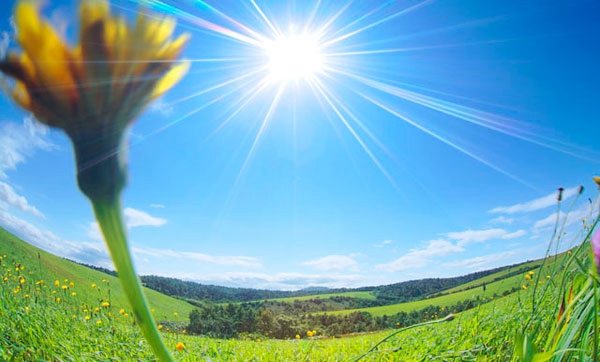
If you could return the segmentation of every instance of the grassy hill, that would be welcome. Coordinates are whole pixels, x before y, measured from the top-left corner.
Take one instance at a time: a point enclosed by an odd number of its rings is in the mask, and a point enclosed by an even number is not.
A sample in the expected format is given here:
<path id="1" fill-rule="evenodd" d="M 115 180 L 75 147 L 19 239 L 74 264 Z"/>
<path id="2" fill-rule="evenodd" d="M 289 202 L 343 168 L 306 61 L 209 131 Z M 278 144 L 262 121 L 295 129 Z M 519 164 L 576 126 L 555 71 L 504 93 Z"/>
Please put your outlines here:
<path id="1" fill-rule="evenodd" d="M 117 278 L 56 256 L 46 252 L 21 240 L 4 229 L 0 227 L 0 253 L 2 266 L 13 266 L 17 263 L 24 268 L 19 271 L 25 283 L 31 286 L 36 285 L 43 285 L 56 291 L 56 295 L 64 299 L 76 299 L 78 303 L 94 306 L 98 306 L 104 301 L 109 301 L 115 310 L 128 309 L 128 304 L 120 283 Z M 150 306 L 155 309 L 155 320 L 162 320 L 185 321 L 194 307 L 189 303 L 162 294 L 150 289 L 144 288 Z"/>

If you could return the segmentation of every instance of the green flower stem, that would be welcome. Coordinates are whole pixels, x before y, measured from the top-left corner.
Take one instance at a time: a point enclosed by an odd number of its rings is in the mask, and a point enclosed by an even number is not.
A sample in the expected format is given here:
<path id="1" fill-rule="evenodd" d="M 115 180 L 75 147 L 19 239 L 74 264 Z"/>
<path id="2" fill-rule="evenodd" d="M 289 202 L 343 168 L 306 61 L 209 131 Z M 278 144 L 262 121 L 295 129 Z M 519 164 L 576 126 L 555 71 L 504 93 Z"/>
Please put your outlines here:
<path id="1" fill-rule="evenodd" d="M 445 318 L 441 319 L 424 322 L 417 324 L 411 325 L 400 329 L 392 333 L 384 338 L 374 345 L 367 351 L 351 361 L 356 362 L 362 359 L 371 353 L 372 353 L 382 344 L 394 336 L 407 330 L 427 325 L 435 324 L 452 321 L 455 317 L 454 314 L 448 314 Z"/>
<path id="2" fill-rule="evenodd" d="M 150 345 L 154 353 L 160 361 L 166 362 L 170 362 L 174 361 L 162 340 L 146 301 L 140 282 L 135 272 L 130 251 L 127 243 L 127 239 L 122 217 L 120 197 L 116 196 L 112 201 L 92 201 L 93 206 L 96 217 L 105 239 L 124 291 L 130 304 L 133 309 L 135 316 L 144 336 Z"/>

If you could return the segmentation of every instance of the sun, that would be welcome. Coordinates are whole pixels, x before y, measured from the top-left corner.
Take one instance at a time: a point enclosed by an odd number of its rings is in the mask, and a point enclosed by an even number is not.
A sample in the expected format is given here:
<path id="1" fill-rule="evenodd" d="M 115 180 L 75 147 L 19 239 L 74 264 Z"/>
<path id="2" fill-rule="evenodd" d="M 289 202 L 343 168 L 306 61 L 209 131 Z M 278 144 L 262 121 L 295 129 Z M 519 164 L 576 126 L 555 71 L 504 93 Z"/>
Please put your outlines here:
<path id="1" fill-rule="evenodd" d="M 273 82 L 285 83 L 290 81 L 309 80 L 316 75 L 323 71 L 323 56 L 321 52 L 321 46 L 318 36 L 309 34 L 292 34 L 288 36 L 282 36 L 265 42 L 264 47 L 267 62 L 266 66 L 269 80 Z"/>

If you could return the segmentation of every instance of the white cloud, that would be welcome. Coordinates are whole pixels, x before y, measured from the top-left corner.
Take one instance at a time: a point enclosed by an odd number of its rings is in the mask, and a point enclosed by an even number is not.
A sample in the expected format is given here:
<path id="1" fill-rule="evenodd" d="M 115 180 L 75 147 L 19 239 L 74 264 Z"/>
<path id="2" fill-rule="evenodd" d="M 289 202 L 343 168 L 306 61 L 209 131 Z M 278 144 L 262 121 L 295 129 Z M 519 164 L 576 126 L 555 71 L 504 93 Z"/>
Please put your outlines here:
<path id="1" fill-rule="evenodd" d="M 331 255 L 308 261 L 302 262 L 301 264 L 313 267 L 319 270 L 326 271 L 331 271 L 338 270 L 336 271 L 347 270 L 358 270 L 358 263 L 354 260 L 353 256 L 341 255 Z"/>
<path id="2" fill-rule="evenodd" d="M 510 206 L 506 206 L 496 207 L 488 211 L 491 213 L 499 213 L 510 214 L 522 212 L 529 212 L 543 209 L 557 204 L 557 197 L 558 193 L 555 192 L 540 198 L 526 202 Z M 562 199 L 565 200 L 579 193 L 580 187 L 571 187 L 573 188 L 564 189 L 562 195 Z"/>
<path id="3" fill-rule="evenodd" d="M 61 239 L 49 231 L 43 231 L 31 223 L 15 216 L 3 210 L 0 210 L 0 224 L 7 229 L 23 239 L 45 250 L 51 249 L 55 248 L 54 244 Z"/>
<path id="4" fill-rule="evenodd" d="M 511 233 L 506 234 L 501 238 L 506 240 L 508 239 L 512 239 L 521 237 L 526 235 L 527 233 L 525 230 L 521 229 Z"/>
<path id="5" fill-rule="evenodd" d="M 30 213 L 41 218 L 46 218 L 38 209 L 31 205 L 29 203 L 25 197 L 20 195 L 16 193 L 12 187 L 8 184 L 0 181 L 0 207 L 3 203 L 9 206 L 13 206 L 22 211 Z"/>
<path id="6" fill-rule="evenodd" d="M 376 265 L 375 269 L 393 272 L 423 268 L 431 262 L 431 258 L 446 256 L 455 253 L 464 251 L 465 249 L 446 240 L 442 239 L 434 239 L 436 240 L 431 240 L 425 248 L 419 248 L 410 250 L 408 253 L 389 263 Z"/>
<path id="7" fill-rule="evenodd" d="M 28 117 L 24 119 L 22 124 L 11 122 L 6 122 L 0 123 L 0 178 L 4 179 L 8 178 L 7 171 L 16 169 L 17 165 L 26 161 L 26 159 L 32 155 L 36 149 L 50 150 L 57 147 L 47 139 L 48 128 Z"/>
<path id="8" fill-rule="evenodd" d="M 476 257 L 455 262 L 444 263 L 443 266 L 446 267 L 462 267 L 470 269 L 487 269 L 492 268 L 497 265 L 501 262 L 505 261 L 517 255 L 517 251 L 510 251 L 506 251 L 506 252 L 490 254 L 489 255 L 481 256 Z"/>
<path id="9" fill-rule="evenodd" d="M 166 257 L 171 258 L 181 258 L 219 265 L 244 267 L 253 268 L 260 268 L 262 265 L 257 258 L 246 256 L 217 256 L 206 254 L 186 251 L 182 252 L 168 249 L 159 249 L 134 247 L 133 250 L 136 254 L 149 256 L 157 258 L 162 258 Z"/>
<path id="10" fill-rule="evenodd" d="M 123 211 L 125 218 L 125 224 L 128 229 L 141 226 L 154 226 L 156 227 L 161 226 L 167 223 L 167 220 L 165 219 L 153 216 L 143 211 L 127 207 Z M 102 241 L 103 237 L 100 229 L 98 223 L 94 221 L 95 222 L 90 222 L 86 231 L 86 235 L 90 238 L 94 240 Z"/>
<path id="11" fill-rule="evenodd" d="M 394 242 L 391 240 L 383 240 L 382 242 L 374 245 L 374 247 L 380 248 L 384 247 L 388 245 L 390 245 Z"/>
<path id="12" fill-rule="evenodd" d="M 161 98 L 159 98 L 151 104 L 149 110 L 153 112 L 157 112 L 163 116 L 170 116 L 174 111 L 174 107 L 166 102 Z"/>
<path id="13" fill-rule="evenodd" d="M 514 218 L 508 218 L 502 215 L 499 216 L 490 220 L 489 223 L 492 224 L 505 224 L 509 225 L 513 223 L 514 222 Z"/>
<path id="14" fill-rule="evenodd" d="M 297 290 L 309 287 L 347 288 L 364 286 L 374 283 L 364 275 L 354 274 L 337 274 L 328 272 L 324 274 L 282 273 L 269 274 L 265 273 L 247 272 L 230 272 L 210 275 L 201 275 L 193 273 L 181 273 L 171 274 L 170 276 L 186 280 L 192 280 L 201 283 L 221 285 L 233 287 L 250 287 L 260 289 L 283 290 Z"/>
<path id="15" fill-rule="evenodd" d="M 106 267 L 110 267 L 112 264 L 103 243 L 76 242 L 64 240 L 49 231 L 41 229 L 29 222 L 14 216 L 0 209 L 0 225 L 1 225 L 25 241 L 46 251 L 59 256 L 82 262 Z"/>
<path id="16" fill-rule="evenodd" d="M 505 229 L 497 228 L 493 228 L 494 229 L 474 230 L 469 229 L 465 231 L 459 232 L 451 232 L 446 234 L 447 237 L 453 240 L 456 240 L 458 245 L 461 246 L 471 243 L 476 242 L 478 243 L 494 239 L 509 239 L 525 235 L 523 230 L 516 231 L 518 232 L 508 233 Z"/>
<path id="17" fill-rule="evenodd" d="M 143 211 L 127 207 L 123 211 L 124 215 L 127 226 L 131 228 L 141 226 L 161 226 L 167 223 L 167 220 L 165 219 L 153 216 Z"/>
<path id="18" fill-rule="evenodd" d="M 150 204 L 150 207 L 155 208 L 165 208 L 165 205 L 163 204 L 159 204 L 153 203 L 155 204 Z"/>
<path id="19" fill-rule="evenodd" d="M 556 225 L 561 226 L 564 224 L 565 227 L 569 226 L 575 223 L 581 223 L 583 218 L 592 218 L 598 215 L 598 207 L 590 207 L 589 203 L 584 203 L 568 213 L 563 212 L 559 212 L 558 217 L 558 225 L 557 222 L 557 212 L 553 213 L 535 222 L 533 228 L 534 233 L 538 233 L 541 231 L 553 228 Z"/>

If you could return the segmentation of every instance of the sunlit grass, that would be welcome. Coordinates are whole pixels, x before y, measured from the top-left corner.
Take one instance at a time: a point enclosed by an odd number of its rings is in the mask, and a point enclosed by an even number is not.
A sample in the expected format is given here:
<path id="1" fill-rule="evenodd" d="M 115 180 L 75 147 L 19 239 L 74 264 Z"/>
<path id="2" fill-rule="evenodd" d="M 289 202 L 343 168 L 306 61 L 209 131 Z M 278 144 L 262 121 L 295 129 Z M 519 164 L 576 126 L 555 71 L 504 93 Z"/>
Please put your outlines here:
<path id="1" fill-rule="evenodd" d="M 453 321 L 416 327 L 391 336 L 395 330 L 368 333 L 342 338 L 334 338 L 321 333 L 290 340 L 269 339 L 262 336 L 246 336 L 241 339 L 213 339 L 200 336 L 191 336 L 169 327 L 175 319 L 187 317 L 187 310 L 170 297 L 169 311 L 161 310 L 165 324 L 160 328 L 167 345 L 177 359 L 184 361 L 354 361 L 375 346 L 361 361 L 436 360 L 487 361 L 511 360 L 592 361 L 597 336 L 595 320 L 597 316 L 597 276 L 591 272 L 589 231 L 579 246 L 555 259 L 549 259 L 541 271 L 538 262 L 533 262 L 529 270 L 486 286 L 487 296 L 506 289 L 496 289 L 495 285 L 529 286 L 505 297 L 497 297 L 470 310 L 457 314 Z M 0 292 L 0 359 L 16 361 L 44 360 L 55 361 L 72 359 L 95 361 L 124 360 L 150 360 L 152 356 L 123 300 L 118 299 L 119 291 L 107 282 L 114 278 L 80 266 L 69 264 L 70 269 L 60 264 L 69 262 L 42 252 L 38 255 L 34 249 L 2 230 L 0 246 L 2 285 Z M 473 292 L 482 293 L 481 286 L 436 298 L 404 304 L 416 310 L 420 304 L 439 305 L 441 300 Z M 101 278 L 92 286 L 89 278 Z"/>

